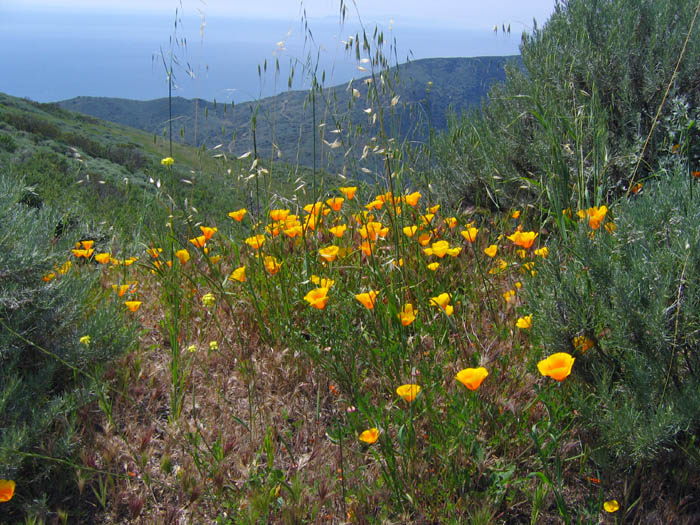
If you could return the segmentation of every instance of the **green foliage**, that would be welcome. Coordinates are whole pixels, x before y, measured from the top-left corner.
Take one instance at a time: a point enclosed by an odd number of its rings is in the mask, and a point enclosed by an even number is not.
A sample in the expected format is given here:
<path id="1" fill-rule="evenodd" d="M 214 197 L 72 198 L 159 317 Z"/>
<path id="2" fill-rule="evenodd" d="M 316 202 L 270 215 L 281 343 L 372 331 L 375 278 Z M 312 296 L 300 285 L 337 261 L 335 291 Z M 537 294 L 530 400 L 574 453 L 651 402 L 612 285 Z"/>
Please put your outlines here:
<path id="1" fill-rule="evenodd" d="M 18 518 L 27 512 L 42 513 L 60 501 L 62 505 L 77 497 L 74 470 L 61 461 L 73 461 L 80 447 L 77 410 L 95 400 L 94 374 L 98 367 L 121 353 L 133 340 L 132 327 L 122 319 L 116 305 L 99 300 L 97 293 L 98 273 L 85 268 L 62 275 L 55 268 L 64 264 L 71 241 L 60 239 L 54 244 L 54 228 L 62 217 L 48 206 L 33 208 L 22 203 L 26 188 L 3 176 L 0 180 L 0 336 L 0 478 L 14 479 L 21 490 L 10 503 L 3 504 L 3 517 Z M 57 276 L 47 283 L 41 278 L 52 271 Z M 73 241 L 86 231 L 86 225 L 72 235 Z M 90 335 L 90 344 L 80 343 L 79 338 Z"/>
<path id="2" fill-rule="evenodd" d="M 441 177 L 444 196 L 458 194 L 464 203 L 502 209 L 527 201 L 555 220 L 563 208 L 598 205 L 628 189 L 644 143 L 682 50 L 697 4 L 693 1 L 665 2 L 629 0 L 609 1 L 570 0 L 558 3 L 552 16 L 545 26 L 523 36 L 521 51 L 525 71 L 516 67 L 507 68 L 507 83 L 493 87 L 482 112 L 453 123 L 449 132 L 436 141 L 436 173 Z M 672 107 L 667 102 L 682 93 L 692 107 L 697 104 L 700 93 L 696 80 L 700 72 L 700 44 L 695 27 L 661 116 L 670 115 Z M 652 134 L 635 180 L 643 179 L 656 168 L 660 154 L 670 147 L 664 145 L 667 135 L 662 121 Z"/>
<path id="3" fill-rule="evenodd" d="M 16 151 L 17 145 L 13 138 L 8 134 L 4 133 L 0 133 L 0 148 L 8 152 L 12 153 Z"/>
<path id="4" fill-rule="evenodd" d="M 612 235 L 603 228 L 593 231 L 584 220 L 567 240 L 553 242 L 547 262 L 538 263 L 538 276 L 528 288 L 529 306 L 536 317 L 532 333 L 544 353 L 567 352 L 577 355 L 575 367 L 582 382 L 579 409 L 599 437 L 598 444 L 621 464 L 629 466 L 666 457 L 666 453 L 692 448 L 688 441 L 700 427 L 700 249 L 700 191 L 696 181 L 677 170 L 672 176 L 644 187 L 643 193 L 614 207 L 616 231 Z M 596 345 L 584 353 L 573 341 L 581 335 Z"/>

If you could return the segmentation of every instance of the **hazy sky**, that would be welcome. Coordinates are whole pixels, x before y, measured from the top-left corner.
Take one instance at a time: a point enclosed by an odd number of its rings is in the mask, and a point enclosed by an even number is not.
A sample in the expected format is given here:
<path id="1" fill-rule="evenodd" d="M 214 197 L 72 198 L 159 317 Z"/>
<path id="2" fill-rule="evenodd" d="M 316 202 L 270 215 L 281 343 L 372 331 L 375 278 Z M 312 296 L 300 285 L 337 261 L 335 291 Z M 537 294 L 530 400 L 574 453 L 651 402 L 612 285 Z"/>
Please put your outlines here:
<path id="1" fill-rule="evenodd" d="M 397 41 L 395 57 L 400 61 L 436 57 L 501 56 L 518 54 L 521 32 L 531 30 L 533 18 L 542 26 L 554 9 L 555 0 L 358 0 L 346 3 L 350 15 L 343 27 L 339 26 L 339 0 L 0 0 L 0 91 L 41 101 L 53 101 L 84 95 L 144 99 L 165 96 L 167 84 L 160 52 L 167 55 L 177 9 L 182 21 L 175 34 L 187 40 L 187 49 L 174 52 L 183 66 L 176 71 L 177 96 L 240 101 L 270 95 L 286 89 L 292 61 L 298 64 L 311 56 L 328 74 L 325 85 L 344 83 L 361 75 L 353 58 L 345 52 L 343 42 L 358 31 L 357 11 L 370 35 L 376 24 L 385 33 L 385 41 Z M 308 48 L 304 29 L 300 24 L 302 8 L 306 10 L 314 40 L 314 50 Z M 271 65 L 280 60 L 280 74 L 276 79 L 269 71 L 263 80 L 258 76 L 258 66 L 266 62 Z M 295 74 L 293 88 L 306 88 L 303 74 Z M 510 26 L 511 34 L 504 34 L 500 28 Z"/>
<path id="2" fill-rule="evenodd" d="M 423 0 L 419 1 L 393 0 L 347 0 L 346 4 L 351 14 L 355 15 L 355 4 L 364 20 L 371 22 L 387 22 L 389 18 L 399 20 L 473 28 L 491 27 L 495 24 L 510 24 L 517 33 L 530 27 L 534 17 L 542 24 L 552 12 L 556 0 Z M 223 16 L 247 18 L 275 18 L 289 20 L 298 19 L 303 6 L 310 18 L 338 16 L 340 0 L 262 0 L 246 1 L 224 0 L 182 0 L 184 12 L 200 10 L 207 16 Z M 95 11 L 99 10 L 144 11 L 172 13 L 179 4 L 180 0 L 3 0 L 0 13 L 4 10 L 37 8 L 41 9 L 80 10 Z"/>

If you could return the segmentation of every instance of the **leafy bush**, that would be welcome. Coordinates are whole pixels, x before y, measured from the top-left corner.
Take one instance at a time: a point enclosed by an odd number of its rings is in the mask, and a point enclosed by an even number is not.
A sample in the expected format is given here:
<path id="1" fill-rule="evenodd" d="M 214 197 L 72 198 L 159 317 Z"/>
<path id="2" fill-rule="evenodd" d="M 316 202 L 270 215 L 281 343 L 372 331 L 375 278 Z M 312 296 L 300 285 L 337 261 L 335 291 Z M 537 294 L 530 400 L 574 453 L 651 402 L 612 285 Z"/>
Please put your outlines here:
<path id="1" fill-rule="evenodd" d="M 646 138 L 683 49 L 697 3 L 687 0 L 672 3 L 649 0 L 590 1 L 571 0 L 557 3 L 554 13 L 545 26 L 523 36 L 521 51 L 525 71 L 515 65 L 507 68 L 507 83 L 493 87 L 483 111 L 466 119 L 453 121 L 450 131 L 436 140 L 436 174 L 442 179 L 445 197 L 458 195 L 465 203 L 497 208 L 506 208 L 527 200 L 555 218 L 563 208 L 598 205 L 627 191 Z M 700 76 L 700 41 L 695 27 L 663 108 L 661 121 L 651 136 L 635 180 L 645 177 L 656 169 L 659 155 L 667 152 L 664 119 L 672 109 L 671 100 L 682 94 L 693 108 L 700 98 L 697 80 Z"/>
<path id="2" fill-rule="evenodd" d="M 15 152 L 17 148 L 17 145 L 15 141 L 12 136 L 1 132 L 0 137 L 0 149 L 7 151 L 11 153 Z"/>
<path id="3" fill-rule="evenodd" d="M 3 506 L 3 518 L 17 519 L 24 514 L 43 514 L 49 506 L 64 505 L 77 495 L 74 469 L 69 466 L 79 449 L 77 409 L 95 400 L 96 385 L 92 379 L 98 367 L 124 350 L 134 339 L 130 325 L 122 321 L 117 305 L 100 300 L 97 294 L 98 273 L 86 267 L 63 274 L 56 268 L 65 265 L 65 255 L 70 247 L 70 241 L 52 238 L 60 217 L 48 206 L 34 209 L 21 203 L 26 188 L 3 176 L 0 180 L 0 362 L 0 478 L 15 479 L 18 487 L 15 498 Z M 91 336 L 90 344 L 80 343 L 80 336 Z M 47 283 L 41 277 L 55 274 Z"/>
<path id="4" fill-rule="evenodd" d="M 700 186 L 679 169 L 672 176 L 644 187 L 643 193 L 614 207 L 616 230 L 612 234 L 602 227 L 595 231 L 583 220 L 568 240 L 552 243 L 549 260 L 541 264 L 533 285 L 528 288 L 530 307 L 537 317 L 532 329 L 535 339 L 547 353 L 568 352 L 576 355 L 576 368 L 582 381 L 580 409 L 599 436 L 599 444 L 624 465 L 662 459 L 671 451 L 693 451 L 692 437 L 700 428 L 700 229 Z"/>

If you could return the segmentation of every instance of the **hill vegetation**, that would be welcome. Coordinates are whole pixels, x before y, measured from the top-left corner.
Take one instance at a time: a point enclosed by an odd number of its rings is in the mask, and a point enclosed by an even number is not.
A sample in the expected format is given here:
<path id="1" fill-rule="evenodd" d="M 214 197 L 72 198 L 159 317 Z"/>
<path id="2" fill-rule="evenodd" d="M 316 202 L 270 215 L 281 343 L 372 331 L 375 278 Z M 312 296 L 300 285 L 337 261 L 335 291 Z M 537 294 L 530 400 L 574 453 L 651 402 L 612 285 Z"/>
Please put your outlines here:
<path id="1" fill-rule="evenodd" d="M 448 129 L 413 140 L 397 125 L 405 111 L 381 32 L 366 32 L 351 44 L 370 79 L 334 123 L 335 137 L 298 135 L 330 153 L 306 170 L 255 150 L 236 159 L 223 146 L 208 150 L 167 143 L 163 138 L 3 95 L 0 111 L 0 284 L 0 501 L 3 520 L 38 521 L 276 523 L 463 523 L 696 523 L 700 514 L 700 173 L 696 106 L 700 57 L 697 2 L 571 0 L 557 3 L 552 19 L 522 39 L 522 64 L 508 66 L 505 84 L 492 86 L 482 111 L 450 118 Z M 306 100 L 323 108 L 325 88 L 315 84 Z M 331 161 L 344 163 L 329 174 Z"/>
<path id="2" fill-rule="evenodd" d="M 172 111 L 174 123 L 174 139 L 191 145 L 212 147 L 222 143 L 229 154 L 241 155 L 254 149 L 251 118 L 255 114 L 256 143 L 260 156 L 308 166 L 313 166 L 312 138 L 314 125 L 310 91 L 285 91 L 276 96 L 256 101 L 230 105 L 202 100 L 189 100 L 177 97 L 172 98 Z M 446 129 L 449 112 L 459 114 L 479 107 L 492 84 L 505 78 L 504 65 L 510 61 L 517 62 L 517 57 L 478 57 L 474 58 L 437 58 L 417 60 L 394 67 L 398 77 L 392 92 L 401 99 L 401 114 L 392 119 L 392 125 L 398 126 L 397 137 L 424 140 L 430 127 L 438 131 Z M 167 134 L 169 120 L 168 99 L 141 101 L 96 97 L 78 97 L 57 103 L 63 108 L 133 127 L 158 135 Z M 358 91 L 354 95 L 362 100 L 367 99 L 367 76 L 346 84 L 325 88 L 319 93 L 316 112 L 319 146 L 316 161 L 318 166 L 330 165 L 337 168 L 343 164 L 336 159 L 326 159 L 322 152 L 323 138 L 332 143 L 336 137 L 327 133 L 341 122 L 350 125 L 366 124 L 365 106 L 353 103 L 353 88 Z M 370 127 L 363 132 L 365 141 L 377 132 Z"/>

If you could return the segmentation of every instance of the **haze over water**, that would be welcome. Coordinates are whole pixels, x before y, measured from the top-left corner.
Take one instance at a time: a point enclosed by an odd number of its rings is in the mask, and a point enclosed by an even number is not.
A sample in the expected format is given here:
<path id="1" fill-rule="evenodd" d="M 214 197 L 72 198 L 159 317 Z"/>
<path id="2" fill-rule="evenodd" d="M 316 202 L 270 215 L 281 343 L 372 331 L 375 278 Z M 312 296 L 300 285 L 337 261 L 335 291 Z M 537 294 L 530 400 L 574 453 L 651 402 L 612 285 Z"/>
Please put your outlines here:
<path id="1" fill-rule="evenodd" d="M 167 97 L 167 76 L 160 53 L 170 54 L 169 40 L 175 26 L 175 8 L 170 16 L 142 12 L 68 11 L 60 9 L 4 9 L 0 6 L 0 91 L 42 102 L 56 101 L 79 96 L 104 96 L 139 99 Z M 197 14 L 184 16 L 176 34 L 187 39 L 187 50 L 175 48 L 175 55 L 182 64 L 173 68 L 177 84 L 174 95 L 190 98 L 199 97 L 210 100 L 242 102 L 286 90 L 290 59 L 307 60 L 309 47 L 304 48 L 304 32 L 300 21 L 207 17 L 205 12 L 205 24 L 201 35 L 202 19 Z M 520 29 L 509 34 L 495 33 L 488 27 L 480 30 L 410 24 L 399 21 L 392 24 L 388 18 L 381 26 L 387 39 L 396 38 L 398 60 L 458 56 L 512 55 L 519 53 Z M 341 29 L 336 16 L 323 19 L 310 19 L 309 25 L 315 41 L 321 44 L 319 75 L 321 70 L 326 70 L 325 86 L 342 83 L 364 75 L 346 55 L 340 42 L 359 29 L 351 22 Z M 258 76 L 258 67 L 266 58 L 269 63 L 263 86 Z M 295 88 L 307 87 L 299 64 L 295 74 Z M 276 83 L 274 76 L 274 60 L 280 60 L 280 73 Z M 368 32 L 374 29 L 374 22 L 365 22 Z M 195 77 L 188 75 L 186 63 Z"/>

